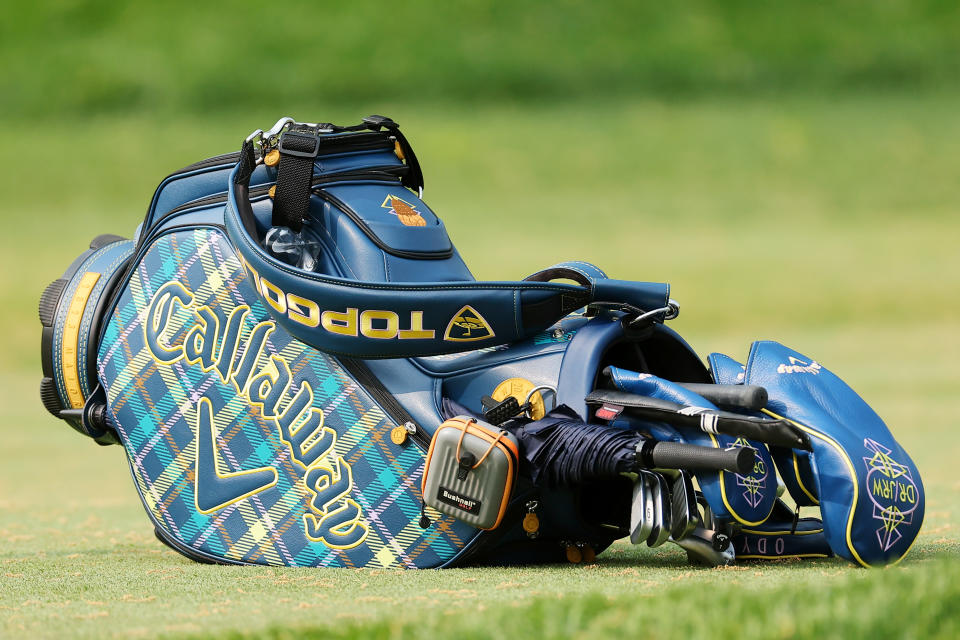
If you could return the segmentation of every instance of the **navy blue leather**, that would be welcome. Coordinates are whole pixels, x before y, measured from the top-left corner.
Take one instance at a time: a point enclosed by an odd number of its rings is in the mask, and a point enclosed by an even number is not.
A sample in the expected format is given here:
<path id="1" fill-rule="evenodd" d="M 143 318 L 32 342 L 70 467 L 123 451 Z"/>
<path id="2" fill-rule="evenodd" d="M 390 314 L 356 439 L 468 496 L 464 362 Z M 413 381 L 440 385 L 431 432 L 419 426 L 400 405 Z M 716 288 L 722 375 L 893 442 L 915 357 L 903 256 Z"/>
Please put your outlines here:
<path id="1" fill-rule="evenodd" d="M 362 229 L 354 219 L 335 205 L 316 196 L 311 199 L 310 211 L 312 220 L 305 226 L 304 233 L 318 239 L 330 253 L 330 262 L 321 263 L 321 272 L 369 282 L 427 282 L 474 281 L 472 275 L 449 240 L 444 225 L 425 206 L 417 209 L 430 224 L 423 227 L 410 227 L 403 224 L 380 205 L 388 195 L 400 195 L 410 202 L 421 202 L 400 187 L 380 184 L 356 184 L 331 187 L 325 190 L 341 194 L 375 193 L 376 210 L 371 212 L 369 208 L 351 207 L 351 214 L 363 220 L 367 230 Z M 373 247 L 370 234 L 393 251 L 406 254 L 399 255 Z M 255 209 L 256 219 L 267 221 L 270 216 Z M 435 257 L 445 251 L 450 257 Z M 269 211 L 269 200 L 261 207 Z"/>
<path id="2" fill-rule="evenodd" d="M 727 385 L 734 384 L 742 384 L 745 376 L 745 366 L 728 356 L 720 353 L 711 353 L 708 357 L 708 361 L 714 382 Z"/>
<path id="3" fill-rule="evenodd" d="M 270 255 L 245 229 L 237 202 L 236 180 L 230 179 L 230 193 L 225 211 L 226 231 L 275 320 L 298 339 L 325 352 L 367 358 L 423 356 L 457 352 L 523 340 L 541 331 L 568 313 L 593 301 L 624 303 L 646 310 L 664 307 L 669 299 L 669 285 L 656 283 L 630 283 L 600 279 L 591 282 L 591 287 L 554 283 L 529 282 L 449 283 L 397 283 L 367 282 L 303 271 L 289 266 Z M 355 313 L 361 317 L 361 331 L 340 333 L 323 326 L 320 314 L 327 311 L 343 314 Z M 385 317 L 397 319 L 398 325 L 371 324 L 366 335 L 362 335 L 362 319 L 365 312 L 378 319 Z M 302 315 L 303 309 L 291 310 L 291 300 L 303 305 L 313 304 L 314 315 L 304 322 L 291 319 L 291 315 Z M 472 320 L 473 329 L 457 329 L 457 318 Z M 390 338 L 370 337 L 378 331 L 394 335 Z M 545 306 L 548 311 L 528 316 L 531 311 Z M 371 250 L 371 258 L 381 254 Z M 403 339 L 403 330 L 411 339 Z"/>
<path id="4" fill-rule="evenodd" d="M 924 493 L 919 471 L 876 413 L 842 380 L 817 362 L 776 342 L 760 341 L 753 344 L 746 368 L 746 383 L 763 385 L 769 392 L 769 413 L 790 419 L 810 436 L 813 449 L 811 459 L 826 536 L 831 548 L 837 555 L 866 566 L 895 563 L 906 554 L 920 531 L 924 514 Z"/>
<path id="5" fill-rule="evenodd" d="M 450 251 L 453 247 L 443 224 L 421 199 L 400 186 L 373 182 L 353 182 L 346 184 L 325 186 L 324 192 L 343 203 L 345 207 L 362 219 L 376 238 L 393 250 L 419 254 L 431 254 Z M 402 200 L 418 213 L 425 226 L 410 226 L 402 223 L 398 216 L 390 213 L 391 207 L 383 203 L 394 197 Z M 342 216 L 332 217 L 329 203 L 324 209 L 323 225 L 333 234 L 337 233 L 335 223 L 348 219 Z"/>
<path id="6" fill-rule="evenodd" d="M 613 322 L 609 317 L 601 316 L 592 319 L 577 331 L 565 352 L 559 375 L 557 391 L 557 403 L 568 406 L 589 423 L 591 417 L 584 399 L 595 387 L 596 379 L 599 374 L 601 361 L 608 348 L 617 341 L 623 339 L 623 328 L 619 321 Z"/>

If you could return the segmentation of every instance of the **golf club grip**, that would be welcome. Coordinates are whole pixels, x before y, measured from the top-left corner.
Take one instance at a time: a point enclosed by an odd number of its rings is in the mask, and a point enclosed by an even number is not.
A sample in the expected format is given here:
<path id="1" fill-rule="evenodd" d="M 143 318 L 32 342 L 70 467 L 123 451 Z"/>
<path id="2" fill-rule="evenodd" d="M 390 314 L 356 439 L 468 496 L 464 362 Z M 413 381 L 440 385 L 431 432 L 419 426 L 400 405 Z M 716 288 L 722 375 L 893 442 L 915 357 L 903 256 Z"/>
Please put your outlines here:
<path id="1" fill-rule="evenodd" d="M 744 474 L 752 469 L 757 451 L 749 447 L 722 449 L 669 441 L 646 440 L 638 455 L 641 463 L 652 468 L 665 468 L 711 470 L 724 470 Z"/>
<path id="2" fill-rule="evenodd" d="M 708 410 L 702 413 L 680 413 L 685 409 L 684 405 L 661 399 L 648 397 L 615 390 L 595 390 L 586 396 L 585 401 L 591 405 L 610 403 L 621 406 L 632 416 L 647 420 L 660 421 L 674 426 L 694 428 L 710 432 L 743 437 L 773 445 L 807 450 L 811 449 L 809 438 L 801 431 L 785 420 L 771 420 L 723 411 Z M 715 423 L 704 429 L 704 418 L 715 415 Z"/>
<path id="3" fill-rule="evenodd" d="M 807 450 L 811 450 L 811 445 L 808 437 L 801 431 L 785 420 L 760 420 L 733 414 L 727 415 L 720 413 L 715 427 L 717 432 L 738 437 L 744 437 L 771 445 Z"/>
<path id="4" fill-rule="evenodd" d="M 678 383 L 683 387 L 701 396 L 717 406 L 738 408 L 753 411 L 758 411 L 766 406 L 768 399 L 768 393 L 764 387 L 757 385 L 703 384 L 699 383 Z"/>

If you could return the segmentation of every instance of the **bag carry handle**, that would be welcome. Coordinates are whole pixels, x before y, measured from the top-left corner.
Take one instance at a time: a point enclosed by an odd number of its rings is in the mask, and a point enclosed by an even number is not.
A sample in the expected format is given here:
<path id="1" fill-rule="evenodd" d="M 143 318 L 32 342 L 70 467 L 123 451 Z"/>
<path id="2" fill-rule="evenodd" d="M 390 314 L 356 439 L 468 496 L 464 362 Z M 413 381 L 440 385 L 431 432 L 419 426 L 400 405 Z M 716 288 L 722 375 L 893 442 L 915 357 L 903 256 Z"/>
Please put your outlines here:
<path id="1" fill-rule="evenodd" d="M 660 322 L 670 318 L 669 284 L 608 280 L 602 271 L 587 263 L 565 263 L 534 276 L 542 278 L 573 278 L 577 284 L 538 281 L 402 283 L 364 282 L 296 269 L 271 256 L 261 245 L 248 193 L 250 176 L 258 163 L 254 142 L 265 140 L 263 132 L 256 132 L 244 141 L 239 161 L 231 173 L 224 228 L 256 292 L 275 321 L 296 338 L 322 351 L 333 354 L 363 358 L 417 357 L 462 352 L 519 341 L 537 334 L 571 312 L 589 305 L 613 307 L 635 316 L 643 312 L 656 312 L 649 320 Z"/>

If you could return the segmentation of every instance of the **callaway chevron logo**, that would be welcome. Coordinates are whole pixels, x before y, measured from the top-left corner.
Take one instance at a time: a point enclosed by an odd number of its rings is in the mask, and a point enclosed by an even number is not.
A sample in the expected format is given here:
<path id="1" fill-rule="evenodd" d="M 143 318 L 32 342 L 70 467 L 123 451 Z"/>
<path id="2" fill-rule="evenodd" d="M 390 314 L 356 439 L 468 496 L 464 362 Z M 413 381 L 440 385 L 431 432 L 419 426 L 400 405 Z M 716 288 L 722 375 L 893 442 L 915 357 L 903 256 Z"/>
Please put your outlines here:
<path id="1" fill-rule="evenodd" d="M 195 479 L 195 504 L 199 512 L 206 514 L 218 511 L 235 502 L 271 487 L 277 483 L 277 471 L 272 467 L 265 467 L 235 472 L 221 472 L 220 467 L 224 465 L 218 447 L 217 431 L 214 423 L 212 406 L 209 399 L 201 398 L 197 405 Z"/>
<path id="2" fill-rule="evenodd" d="M 170 366 L 181 360 L 206 372 L 215 372 L 223 384 L 231 385 L 239 396 L 258 409 L 263 421 L 272 426 L 289 451 L 291 460 L 303 470 L 303 483 L 309 498 L 302 521 L 306 538 L 337 549 L 348 549 L 361 545 L 369 532 L 358 503 L 350 497 L 353 487 L 352 467 L 336 451 L 337 433 L 324 425 L 324 412 L 313 406 L 314 390 L 307 381 L 295 381 L 289 364 L 282 356 L 266 351 L 267 338 L 277 327 L 271 320 L 250 324 L 250 306 L 235 306 L 222 326 L 219 316 L 209 307 L 197 305 L 193 294 L 179 282 L 171 281 L 159 288 L 151 300 L 143 327 L 145 342 L 158 366 Z M 197 511 L 210 513 L 269 489 L 277 483 L 277 471 L 272 467 L 226 470 L 227 450 L 219 444 L 218 421 L 210 399 L 202 396 L 196 404 L 195 432 L 196 444 L 194 491 Z"/>

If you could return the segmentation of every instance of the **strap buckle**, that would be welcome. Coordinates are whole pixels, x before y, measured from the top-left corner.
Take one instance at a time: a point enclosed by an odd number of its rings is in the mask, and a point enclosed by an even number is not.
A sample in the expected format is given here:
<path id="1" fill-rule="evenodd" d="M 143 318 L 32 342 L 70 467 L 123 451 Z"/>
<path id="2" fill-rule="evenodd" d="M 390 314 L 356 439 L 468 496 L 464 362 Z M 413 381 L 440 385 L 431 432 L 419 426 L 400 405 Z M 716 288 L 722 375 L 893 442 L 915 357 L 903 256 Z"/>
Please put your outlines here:
<path id="1" fill-rule="evenodd" d="M 370 128 L 377 131 L 381 128 L 385 128 L 389 130 L 394 130 L 399 128 L 399 125 L 395 121 L 388 117 L 379 115 L 371 115 L 363 118 L 362 122 Z"/>
<path id="2" fill-rule="evenodd" d="M 282 154 L 296 157 L 311 158 L 316 158 L 318 154 L 321 140 L 316 128 L 311 132 L 299 130 L 295 131 L 289 129 L 283 132 L 278 143 L 278 151 Z"/>

